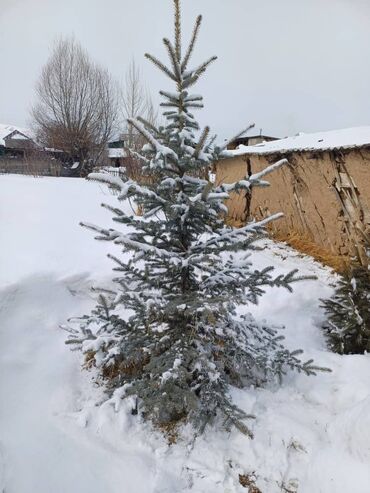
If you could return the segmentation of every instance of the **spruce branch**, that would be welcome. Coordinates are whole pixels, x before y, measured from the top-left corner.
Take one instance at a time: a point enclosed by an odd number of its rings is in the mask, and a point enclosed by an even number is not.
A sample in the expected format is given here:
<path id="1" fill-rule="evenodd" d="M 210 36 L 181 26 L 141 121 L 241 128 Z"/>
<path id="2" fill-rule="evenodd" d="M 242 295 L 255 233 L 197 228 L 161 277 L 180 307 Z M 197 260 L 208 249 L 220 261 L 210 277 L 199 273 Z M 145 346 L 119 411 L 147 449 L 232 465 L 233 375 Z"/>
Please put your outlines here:
<path id="1" fill-rule="evenodd" d="M 106 171 L 98 173 L 90 173 L 87 178 L 90 181 L 95 181 L 102 184 L 108 185 L 109 187 L 118 191 L 120 191 L 125 184 L 125 183 L 120 177 L 112 175 L 112 174 Z"/>
<path id="2" fill-rule="evenodd" d="M 159 93 L 162 96 L 166 98 L 172 102 L 177 102 L 177 104 L 182 96 L 186 101 L 187 93 L 188 92 L 176 93 L 171 93 L 167 91 L 160 90 Z"/>
<path id="3" fill-rule="evenodd" d="M 162 71 L 170 78 L 174 81 L 176 82 L 176 78 L 174 74 L 160 61 L 155 57 L 148 53 L 147 54 L 146 52 L 145 57 L 149 60 Z"/>
<path id="4" fill-rule="evenodd" d="M 178 157 L 176 153 L 170 148 L 161 144 L 158 140 L 156 140 L 152 134 L 136 119 L 131 119 L 131 117 L 128 121 L 150 144 L 153 148 L 158 153 L 164 156 L 170 157 L 172 159 L 176 162 L 178 161 Z"/>
<path id="5" fill-rule="evenodd" d="M 185 56 L 182 63 L 181 68 L 182 72 L 186 70 L 187 65 L 190 59 L 193 52 L 194 48 L 202 21 L 202 17 L 203 16 L 199 15 L 196 20 L 191 39 Z"/>
<path id="6" fill-rule="evenodd" d="M 163 102 L 161 102 L 160 105 L 162 107 L 175 108 L 179 108 L 179 103 Z M 173 114 L 177 114 L 176 110 Z M 168 112 L 167 115 L 169 114 Z"/>
<path id="7" fill-rule="evenodd" d="M 129 149 L 129 154 L 146 164 L 150 164 L 150 160 L 146 158 L 146 157 L 132 149 Z"/>
<path id="8" fill-rule="evenodd" d="M 207 249 L 222 242 L 230 243 L 250 234 L 263 231 L 266 225 L 273 221 L 274 221 L 285 216 L 283 213 L 277 213 L 269 216 L 259 221 L 252 222 L 241 228 L 228 229 L 224 232 L 215 237 L 211 238 L 203 243 L 201 245 L 197 244 L 192 251 L 195 252 L 199 251 L 200 246 L 203 249 Z"/>
<path id="9" fill-rule="evenodd" d="M 163 42 L 168 52 L 171 63 L 176 80 L 176 81 L 179 85 L 181 81 L 181 68 L 176 55 L 175 49 L 170 41 L 166 37 L 165 39 L 164 37 Z"/>
<path id="10" fill-rule="evenodd" d="M 262 177 L 278 169 L 286 164 L 288 164 L 288 160 L 284 158 L 270 165 L 264 169 L 260 172 L 247 176 L 243 179 L 233 183 L 229 184 L 222 184 L 215 190 L 220 191 L 224 191 L 230 193 L 234 191 L 245 190 L 249 190 L 253 187 L 267 187 L 271 184 L 267 181 L 261 180 Z"/>
<path id="11" fill-rule="evenodd" d="M 224 150 L 233 142 L 245 134 L 250 130 L 255 127 L 255 123 L 251 124 L 240 132 L 229 139 L 225 141 L 225 142 L 220 148 L 219 146 L 219 151 L 223 151 Z"/>
<path id="12" fill-rule="evenodd" d="M 174 22 L 175 28 L 175 43 L 176 59 L 179 65 L 181 61 L 181 17 L 180 0 L 174 0 L 175 14 L 175 18 Z"/>
<path id="13" fill-rule="evenodd" d="M 252 185 L 259 182 L 261 178 L 270 173 L 287 164 L 288 164 L 288 160 L 284 158 L 268 166 L 261 171 L 257 173 L 253 174 L 248 178 Z"/>
<path id="14" fill-rule="evenodd" d="M 210 64 L 217 60 L 217 56 L 213 56 L 194 69 L 184 74 L 184 79 L 190 78 L 197 75 L 198 79 L 200 75 L 204 73 Z"/>
<path id="15" fill-rule="evenodd" d="M 192 95 L 185 97 L 185 103 L 191 102 L 195 102 L 199 101 L 199 102 L 203 101 L 203 97 L 199 95 Z"/>
<path id="16" fill-rule="evenodd" d="M 200 139 L 195 149 L 194 156 L 196 158 L 198 158 L 201 152 L 202 152 L 207 139 L 210 131 L 210 127 L 208 126 L 206 126 L 203 131 L 201 135 Z"/>
<path id="17" fill-rule="evenodd" d="M 185 89 L 190 87 L 196 84 L 200 76 L 200 75 L 197 74 L 190 77 L 188 77 L 183 81 L 182 86 Z"/>
<path id="18" fill-rule="evenodd" d="M 145 127 L 149 129 L 154 133 L 159 136 L 161 135 L 161 133 L 154 124 L 150 122 L 144 118 L 140 116 L 138 116 L 137 119 L 140 123 L 142 123 Z"/>
<path id="19" fill-rule="evenodd" d="M 185 106 L 187 108 L 191 108 L 200 109 L 204 108 L 204 105 L 200 103 L 186 103 Z"/>
<path id="20" fill-rule="evenodd" d="M 209 152 L 213 147 L 214 142 L 217 140 L 217 136 L 216 134 L 212 136 L 209 140 L 209 141 L 206 146 L 205 149 L 206 152 Z"/>

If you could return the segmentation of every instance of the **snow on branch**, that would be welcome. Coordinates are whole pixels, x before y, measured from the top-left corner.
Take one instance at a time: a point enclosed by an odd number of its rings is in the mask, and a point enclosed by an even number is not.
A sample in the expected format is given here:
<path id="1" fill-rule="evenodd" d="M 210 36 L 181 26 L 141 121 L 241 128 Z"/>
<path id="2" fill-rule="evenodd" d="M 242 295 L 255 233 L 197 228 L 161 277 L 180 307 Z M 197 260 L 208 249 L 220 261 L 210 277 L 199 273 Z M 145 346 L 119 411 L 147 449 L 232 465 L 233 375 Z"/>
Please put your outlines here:
<path id="1" fill-rule="evenodd" d="M 126 246 L 130 249 L 138 251 L 141 251 L 145 253 L 150 253 L 154 254 L 159 257 L 164 258 L 173 258 L 178 256 L 173 252 L 163 249 L 158 248 L 145 242 L 141 242 L 133 240 L 126 235 L 117 232 L 117 236 L 112 240 L 116 244 L 121 244 Z"/>
<path id="2" fill-rule="evenodd" d="M 226 200 L 230 197 L 229 196 L 227 192 L 214 192 L 210 193 L 211 188 L 212 190 L 213 184 L 209 182 L 202 192 L 189 199 L 190 201 L 194 203 L 198 201 L 208 202 L 215 201 L 222 201 Z"/>
<path id="3" fill-rule="evenodd" d="M 151 161 L 147 158 L 141 154 L 132 149 L 129 149 L 129 151 L 130 155 L 136 158 L 140 161 L 141 161 L 146 164 L 149 165 Z"/>
<path id="4" fill-rule="evenodd" d="M 266 187 L 270 185 L 268 181 L 261 180 L 262 177 L 274 171 L 279 168 L 288 163 L 288 160 L 284 158 L 272 164 L 261 171 L 257 173 L 251 175 L 240 181 L 229 184 L 223 184 L 217 189 L 229 193 L 234 191 L 243 190 L 248 190 L 252 188 L 257 186 L 262 187 Z"/>
<path id="5" fill-rule="evenodd" d="M 178 103 L 182 96 L 184 96 L 184 91 L 183 93 L 177 92 L 179 93 L 173 93 L 166 91 L 160 90 L 159 93 L 161 96 L 165 97 L 173 102 L 174 102 Z"/>
<path id="6" fill-rule="evenodd" d="M 149 142 L 152 147 L 157 153 L 157 160 L 159 156 L 168 157 L 172 158 L 175 162 L 178 162 L 178 156 L 173 150 L 168 147 L 163 145 L 157 140 L 154 137 L 137 119 L 130 119 L 126 120 Z"/>
<path id="7" fill-rule="evenodd" d="M 185 174 L 182 178 L 184 182 L 194 185 L 198 185 L 200 186 L 207 185 L 209 182 L 206 180 L 201 178 L 188 175 Z"/>
<path id="8" fill-rule="evenodd" d="M 153 191 L 145 187 L 140 185 L 134 181 L 126 182 L 121 194 L 118 198 L 123 201 L 128 195 L 131 192 L 132 195 L 137 195 L 151 199 L 162 204 L 166 204 L 165 200 Z"/>
<path id="9" fill-rule="evenodd" d="M 212 56 L 205 62 L 204 62 L 194 69 L 190 70 L 187 72 L 183 74 L 184 80 L 190 79 L 194 77 L 195 75 L 198 79 L 200 75 L 204 73 L 210 64 L 217 60 L 217 56 Z"/>
<path id="10" fill-rule="evenodd" d="M 258 182 L 262 177 L 272 172 L 286 164 L 288 164 L 288 160 L 284 158 L 272 164 L 264 169 L 260 172 L 253 174 L 249 177 L 249 181 L 252 183 L 254 182 Z"/>
<path id="11" fill-rule="evenodd" d="M 184 89 L 188 88 L 192 86 L 197 82 L 200 77 L 206 70 L 209 64 L 210 64 L 218 58 L 216 57 L 212 57 L 206 62 L 205 62 L 196 69 L 190 71 L 185 74 L 184 74 L 182 86 Z"/>
<path id="12" fill-rule="evenodd" d="M 181 259 L 178 253 L 164 249 L 158 248 L 144 241 L 137 241 L 132 239 L 129 234 L 124 234 L 112 229 L 107 230 L 94 225 L 90 223 L 82 222 L 79 224 L 84 227 L 102 235 L 95 238 L 101 240 L 111 241 L 116 244 L 126 245 L 125 246 L 132 250 L 140 251 L 144 253 L 150 253 L 162 258 L 168 258 L 172 259 L 176 258 Z"/>
<path id="13" fill-rule="evenodd" d="M 96 181 L 100 183 L 106 184 L 115 189 L 120 191 L 125 186 L 125 182 L 119 177 L 113 175 L 107 171 L 104 171 L 100 172 L 90 173 L 87 177 L 87 179 L 92 181 Z"/>
<path id="14" fill-rule="evenodd" d="M 140 116 L 138 116 L 137 119 L 139 122 L 143 124 L 146 128 L 150 128 L 152 131 L 158 135 L 160 135 L 160 132 L 153 123 L 152 123 Z"/>
<path id="15" fill-rule="evenodd" d="M 186 96 L 184 100 L 186 103 L 189 102 L 203 101 L 203 97 L 200 95 L 195 94 L 187 96 Z"/>
<path id="16" fill-rule="evenodd" d="M 132 180 L 124 181 L 119 177 L 113 175 L 108 172 L 103 172 L 101 173 L 92 173 L 87 176 L 88 180 L 96 181 L 102 183 L 106 184 L 111 187 L 120 192 L 121 192 L 118 198 L 119 201 L 126 199 L 131 192 L 131 195 L 136 195 L 150 199 L 154 200 L 162 204 L 166 204 L 166 201 L 153 191 L 144 186 L 139 185 L 138 183 Z"/>
<path id="17" fill-rule="evenodd" d="M 241 237 L 249 233 L 255 233 L 263 230 L 265 226 L 271 222 L 285 216 L 283 213 L 276 213 L 265 218 L 259 221 L 252 222 L 241 228 L 236 228 L 230 229 L 216 237 L 211 238 L 205 242 L 194 247 L 194 250 L 202 249 L 206 249 L 221 242 L 233 243 L 239 241 Z"/>

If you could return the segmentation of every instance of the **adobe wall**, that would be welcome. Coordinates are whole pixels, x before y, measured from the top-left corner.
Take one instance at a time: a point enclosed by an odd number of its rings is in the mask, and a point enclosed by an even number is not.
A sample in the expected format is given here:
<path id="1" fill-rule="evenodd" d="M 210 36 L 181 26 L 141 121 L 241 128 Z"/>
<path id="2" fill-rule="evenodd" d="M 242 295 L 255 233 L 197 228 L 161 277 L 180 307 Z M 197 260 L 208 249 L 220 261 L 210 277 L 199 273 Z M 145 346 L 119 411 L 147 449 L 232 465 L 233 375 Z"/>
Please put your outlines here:
<path id="1" fill-rule="evenodd" d="M 283 212 L 285 217 L 271 224 L 271 230 L 279 236 L 284 237 L 294 232 L 308 237 L 318 245 L 337 255 L 352 255 L 357 253 L 357 246 L 363 239 L 363 232 L 370 227 L 370 149 L 344 152 L 294 152 L 286 155 L 289 163 L 266 177 L 272 186 L 265 188 L 254 188 L 250 205 L 250 216 L 258 218 L 277 212 Z M 249 167 L 254 174 L 283 156 L 272 156 L 248 155 L 234 158 L 218 163 L 216 177 L 217 182 L 231 183 L 245 176 Z M 248 210 L 244 192 L 238 195 L 234 193 L 228 202 L 229 216 L 235 220 L 245 221 Z"/>
<path id="2" fill-rule="evenodd" d="M 227 183 L 232 183 L 245 177 L 247 172 L 247 165 L 243 157 L 239 157 L 237 158 L 229 159 L 216 163 L 216 184 Z M 231 199 L 227 201 L 228 212 L 228 216 L 234 220 L 239 221 L 245 221 L 246 217 L 244 212 L 245 208 L 245 194 L 241 194 L 231 193 Z"/>

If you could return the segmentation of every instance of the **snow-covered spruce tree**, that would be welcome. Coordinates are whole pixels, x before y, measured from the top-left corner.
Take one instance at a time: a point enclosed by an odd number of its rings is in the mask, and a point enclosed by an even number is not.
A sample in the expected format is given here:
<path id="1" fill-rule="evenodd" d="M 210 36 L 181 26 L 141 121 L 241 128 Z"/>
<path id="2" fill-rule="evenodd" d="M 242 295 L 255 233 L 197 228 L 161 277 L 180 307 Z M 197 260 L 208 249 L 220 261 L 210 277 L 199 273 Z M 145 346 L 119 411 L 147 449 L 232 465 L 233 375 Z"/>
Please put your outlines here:
<path id="1" fill-rule="evenodd" d="M 358 265 L 354 265 L 341 279 L 332 298 L 327 300 L 323 300 L 323 305 L 327 315 L 327 323 L 324 325 L 324 329 L 330 349 L 340 354 L 360 354 L 365 352 L 370 352 L 370 272 L 368 267 Z"/>
<path id="2" fill-rule="evenodd" d="M 281 377 L 289 369 L 314 374 L 318 368 L 312 365 L 312 360 L 302 363 L 298 357 L 301 351 L 290 351 L 286 349 L 276 328 L 255 321 L 251 315 L 238 315 L 236 306 L 256 302 L 264 292 L 264 287 L 279 286 L 291 290 L 291 283 L 303 279 L 294 272 L 273 277 L 273 266 L 260 271 L 253 269 L 247 254 L 264 234 L 264 226 L 280 214 L 234 229 L 225 225 L 223 219 L 227 211 L 225 201 L 232 191 L 249 191 L 251 187 L 269 185 L 262 177 L 283 165 L 284 160 L 236 183 L 218 186 L 204 178 L 211 163 L 227 157 L 226 144 L 220 147 L 214 144 L 215 138 L 210 138 L 208 127 L 201 131 L 191 111 L 202 107 L 202 97 L 188 92 L 216 57 L 194 68 L 188 68 L 201 23 L 201 16 L 197 18 L 188 49 L 182 53 L 179 0 L 175 0 L 175 43 L 163 39 L 170 61 L 169 68 L 152 55 L 145 56 L 175 84 L 175 92 L 163 92 L 166 124 L 158 129 L 141 118 L 129 121 L 147 141 L 141 154 L 148 174 L 156 177 L 146 186 L 106 174 L 92 174 L 89 178 L 106 184 L 117 191 L 119 201 L 134 200 L 144 211 L 143 216 L 128 215 L 123 210 L 102 204 L 114 214 L 114 220 L 122 229 L 106 229 L 87 224 L 83 225 L 98 233 L 97 239 L 111 241 L 132 253 L 128 263 L 112 256 L 117 274 L 114 280 L 115 288 L 101 293 L 98 304 L 92 314 L 84 317 L 70 342 L 80 344 L 89 361 L 100 369 L 114 400 L 130 396 L 136 396 L 137 412 L 157 424 L 167 424 L 185 418 L 200 430 L 217 417 L 222 419 L 226 430 L 233 425 L 249 435 L 248 429 L 243 421 L 248 416 L 232 402 L 229 394 L 230 386 L 242 387 L 263 384 L 270 379 Z"/>

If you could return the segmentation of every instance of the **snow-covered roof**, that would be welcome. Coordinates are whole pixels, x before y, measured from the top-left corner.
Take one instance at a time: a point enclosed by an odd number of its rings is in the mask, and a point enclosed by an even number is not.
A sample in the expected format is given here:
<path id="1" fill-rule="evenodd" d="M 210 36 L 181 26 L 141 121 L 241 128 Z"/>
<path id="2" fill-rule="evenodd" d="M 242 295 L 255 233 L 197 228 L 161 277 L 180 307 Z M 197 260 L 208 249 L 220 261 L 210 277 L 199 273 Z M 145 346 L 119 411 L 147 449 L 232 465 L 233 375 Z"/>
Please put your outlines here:
<path id="1" fill-rule="evenodd" d="M 127 156 L 126 152 L 124 148 L 109 148 L 108 150 L 108 154 L 109 158 L 115 159 L 116 158 L 122 158 Z"/>
<path id="2" fill-rule="evenodd" d="M 13 138 L 22 139 L 28 138 L 32 140 L 33 140 L 33 136 L 31 130 L 12 125 L 0 124 L 0 146 L 5 146 L 5 140 L 3 140 L 14 132 L 16 132 L 16 133 Z"/>
<path id="3" fill-rule="evenodd" d="M 244 135 L 235 139 L 235 140 L 250 139 L 260 138 L 273 139 L 277 140 L 277 137 L 270 136 L 265 134 L 259 134 L 255 133 L 257 134 L 250 134 Z"/>
<path id="4" fill-rule="evenodd" d="M 267 154 L 284 153 L 296 151 L 321 151 L 339 149 L 345 149 L 362 147 L 366 146 L 370 146 L 370 126 L 356 127 L 308 134 L 300 133 L 294 136 L 268 142 L 264 142 L 251 146 L 240 145 L 236 150 L 229 151 L 232 156 L 236 156 L 248 154 Z"/>

